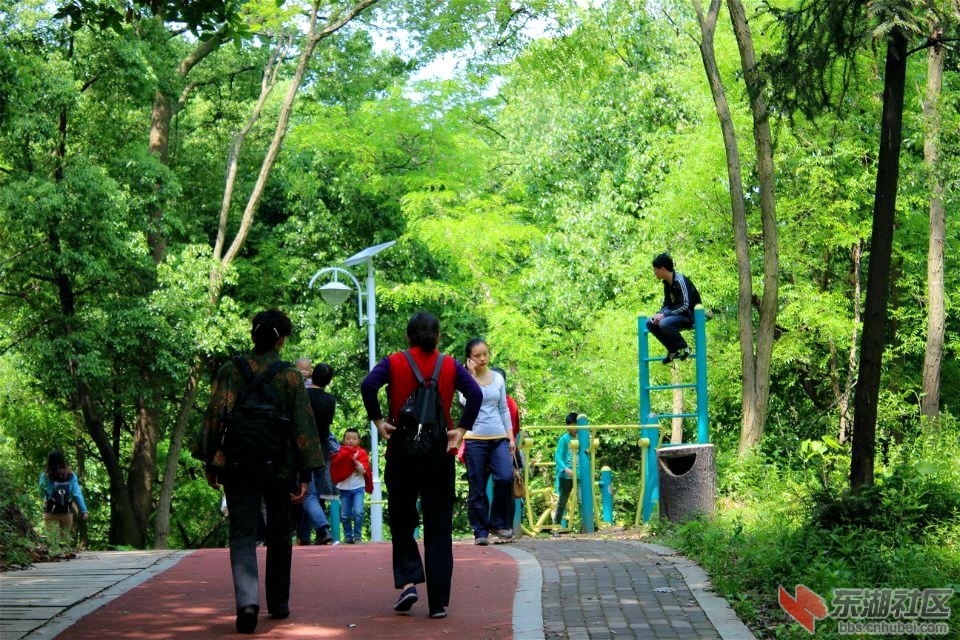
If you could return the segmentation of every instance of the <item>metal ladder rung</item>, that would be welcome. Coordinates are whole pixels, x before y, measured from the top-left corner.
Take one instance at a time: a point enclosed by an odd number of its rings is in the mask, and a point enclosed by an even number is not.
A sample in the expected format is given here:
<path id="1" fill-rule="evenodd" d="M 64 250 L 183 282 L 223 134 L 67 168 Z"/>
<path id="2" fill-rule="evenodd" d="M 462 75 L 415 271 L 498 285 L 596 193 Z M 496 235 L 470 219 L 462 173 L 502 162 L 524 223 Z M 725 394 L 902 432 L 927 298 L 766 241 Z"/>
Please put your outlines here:
<path id="1" fill-rule="evenodd" d="M 666 356 L 661 356 L 651 357 L 648 356 L 641 359 L 644 361 L 647 362 L 662 362 Z M 690 360 L 695 360 L 697 353 L 691 352 L 685 360 L 689 359 Z"/>
<path id="2" fill-rule="evenodd" d="M 695 383 L 686 383 L 682 384 L 661 385 L 651 386 L 647 388 L 650 390 L 661 390 L 689 388 L 696 388 L 697 384 Z"/>
<path id="3" fill-rule="evenodd" d="M 698 417 L 698 413 L 682 413 L 674 414 L 654 414 L 652 417 L 656 419 L 675 418 L 687 418 Z"/>

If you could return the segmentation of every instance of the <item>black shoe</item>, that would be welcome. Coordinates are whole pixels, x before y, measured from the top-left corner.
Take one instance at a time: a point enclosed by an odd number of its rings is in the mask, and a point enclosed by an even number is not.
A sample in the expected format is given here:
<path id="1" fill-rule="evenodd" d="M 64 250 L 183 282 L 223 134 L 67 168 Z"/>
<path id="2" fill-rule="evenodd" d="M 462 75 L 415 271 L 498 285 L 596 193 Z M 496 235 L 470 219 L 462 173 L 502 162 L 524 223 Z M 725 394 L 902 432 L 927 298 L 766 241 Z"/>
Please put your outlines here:
<path id="1" fill-rule="evenodd" d="M 317 539 L 315 543 L 317 545 L 328 545 L 333 544 L 334 540 L 328 528 L 323 529 L 321 534 L 319 534 Z"/>
<path id="2" fill-rule="evenodd" d="M 290 616 L 290 612 L 289 607 L 284 607 L 270 612 L 270 618 L 276 620 L 280 620 L 288 618 Z"/>
<path id="3" fill-rule="evenodd" d="M 237 609 L 236 628 L 237 632 L 244 634 L 253 634 L 256 628 L 258 619 L 259 606 L 254 605 L 248 605 Z"/>
<path id="4" fill-rule="evenodd" d="M 436 609 L 431 609 L 429 615 L 430 618 L 437 619 L 447 618 L 447 610 L 443 607 Z"/>
<path id="5" fill-rule="evenodd" d="M 412 607 L 418 600 L 418 594 L 415 586 L 411 586 L 403 591 L 394 606 L 394 612 L 403 613 L 409 612 Z"/>
<path id="6" fill-rule="evenodd" d="M 669 364 L 674 361 L 682 361 L 687 359 L 691 355 L 691 351 L 688 346 L 668 354 L 663 360 L 662 359 L 663 364 Z"/>

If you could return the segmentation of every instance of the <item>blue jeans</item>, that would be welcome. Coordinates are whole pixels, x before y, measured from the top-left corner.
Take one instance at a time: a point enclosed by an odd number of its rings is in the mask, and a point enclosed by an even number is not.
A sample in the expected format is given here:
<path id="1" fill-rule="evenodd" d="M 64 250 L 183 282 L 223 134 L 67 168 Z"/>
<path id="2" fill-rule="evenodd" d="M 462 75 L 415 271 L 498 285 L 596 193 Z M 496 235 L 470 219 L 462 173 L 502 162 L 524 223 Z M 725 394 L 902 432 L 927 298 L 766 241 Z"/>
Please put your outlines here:
<path id="1" fill-rule="evenodd" d="M 513 478 L 513 469 L 508 438 L 504 438 L 490 440 L 472 439 L 466 440 L 464 460 L 466 464 L 469 487 L 468 502 L 468 515 L 475 537 L 486 537 L 490 530 L 507 529 L 512 528 Z M 488 479 L 493 476 L 493 497 L 492 504 L 488 501 L 486 490 Z"/>
<path id="2" fill-rule="evenodd" d="M 352 490 L 346 490 L 340 489 L 341 517 L 344 533 L 344 539 L 348 542 L 361 540 L 362 536 L 365 512 L 364 505 L 364 488 L 360 487 Z"/>
<path id="3" fill-rule="evenodd" d="M 230 557 L 237 609 L 250 605 L 260 606 L 256 544 L 258 523 L 261 517 L 261 501 L 266 507 L 266 600 L 269 613 L 280 612 L 288 608 L 292 551 L 290 516 L 291 504 L 289 496 L 291 485 L 289 481 L 275 478 L 266 469 L 225 475 L 220 478 L 225 492 L 229 516 L 229 537 Z"/>
<path id="4" fill-rule="evenodd" d="M 687 343 L 680 333 L 681 330 L 693 328 L 693 320 L 687 316 L 677 315 L 663 317 L 658 324 L 653 324 L 649 319 L 647 322 L 647 328 L 652 335 L 654 335 L 667 350 L 668 354 L 681 350 L 687 347 Z"/>
<path id="5" fill-rule="evenodd" d="M 308 485 L 308 492 L 303 504 L 303 513 L 298 530 L 298 539 L 302 542 L 309 543 L 312 531 L 328 527 L 329 525 L 327 518 L 320 504 L 316 489 L 315 481 L 311 480 Z"/>

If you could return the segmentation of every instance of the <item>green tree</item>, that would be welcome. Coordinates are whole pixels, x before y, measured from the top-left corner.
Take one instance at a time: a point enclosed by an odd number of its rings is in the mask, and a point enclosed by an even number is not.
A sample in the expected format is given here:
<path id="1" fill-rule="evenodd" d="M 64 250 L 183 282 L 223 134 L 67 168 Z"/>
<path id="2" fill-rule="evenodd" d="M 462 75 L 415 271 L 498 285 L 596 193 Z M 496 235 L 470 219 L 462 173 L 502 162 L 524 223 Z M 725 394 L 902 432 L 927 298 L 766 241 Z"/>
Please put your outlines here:
<path id="1" fill-rule="evenodd" d="M 770 388 L 770 374 L 778 301 L 779 257 L 772 141 L 765 88 L 757 68 L 753 39 L 742 3 L 736 0 L 727 3 L 740 54 L 742 72 L 753 115 L 756 170 L 759 184 L 763 247 L 762 251 L 763 279 L 762 296 L 756 299 L 753 292 L 753 280 L 749 241 L 747 235 L 747 214 L 736 131 L 715 57 L 714 35 L 721 2 L 713 0 L 705 13 L 700 2 L 695 0 L 694 4 L 702 38 L 699 47 L 720 122 L 725 147 L 739 280 L 738 317 L 741 354 L 742 399 L 742 427 L 738 451 L 743 456 L 761 441 L 766 422 Z M 758 308 L 759 321 L 755 332 L 753 321 L 753 306 Z"/>
<path id="2" fill-rule="evenodd" d="M 886 44 L 883 102 L 866 294 L 858 380 L 854 398 L 855 405 L 850 480 L 852 489 L 872 485 L 874 477 L 876 425 L 891 280 L 891 259 L 900 163 L 905 82 L 911 37 L 918 41 L 922 50 L 937 43 L 927 37 L 930 14 L 939 14 L 935 22 L 951 25 L 951 31 L 957 30 L 957 22 L 934 3 L 894 0 L 873 2 L 806 0 L 790 10 L 773 9 L 782 30 L 782 51 L 772 61 L 770 68 L 779 100 L 787 109 L 799 109 L 811 114 L 842 97 L 859 51 L 873 41 L 878 40 Z"/>
<path id="3" fill-rule="evenodd" d="M 929 421 L 936 421 L 939 416 L 941 376 L 945 329 L 944 260 L 945 216 L 943 180 L 940 176 L 941 99 L 946 51 L 940 40 L 943 27 L 935 15 L 934 20 L 929 26 L 930 38 L 938 42 L 928 48 L 926 95 L 923 104 L 923 115 L 926 123 L 924 145 L 924 158 L 930 174 L 929 240 L 927 267 L 927 298 L 929 306 L 927 321 L 927 341 L 923 371 L 923 394 L 921 402 L 922 413 Z M 960 22 L 960 2 L 953 0 L 952 4 L 955 21 Z"/>
<path id="4" fill-rule="evenodd" d="M 30 352 L 51 393 L 65 388 L 71 407 L 79 413 L 111 480 L 112 542 L 145 546 L 153 520 L 157 545 L 166 545 L 169 509 L 181 447 L 203 375 L 220 353 L 243 344 L 238 329 L 246 305 L 223 295 L 223 286 L 234 283 L 236 265 L 280 154 L 298 92 L 311 70 L 318 45 L 334 35 L 371 28 L 354 22 L 359 14 L 378 3 L 383 10 L 370 20 L 410 29 L 411 39 L 423 37 L 419 60 L 464 41 L 442 30 L 459 22 L 472 37 L 510 33 L 516 16 L 502 16 L 492 2 L 452 3 L 429 7 L 404 2 L 308 3 L 136 2 L 121 10 L 112 2 L 78 0 L 65 5 L 54 17 L 42 2 L 3 4 L 4 53 L 23 71 L 2 81 L 14 83 L 15 104 L 4 103 L 1 188 L 4 222 L 12 222 L 3 239 L 5 307 L 12 319 L 4 346 Z M 158 445 L 165 435 L 170 439 L 158 513 L 153 513 Z M 71 384 L 58 384 L 44 372 L 55 360 L 65 361 Z M 221 165 L 227 157 L 227 182 L 209 168 Z M 206 271 L 206 288 L 197 289 L 197 273 Z M 281 100 L 271 96 L 274 87 L 286 92 Z M 233 288 L 232 295 L 243 298 L 243 287 Z M 194 299 L 170 291 L 181 287 Z"/>

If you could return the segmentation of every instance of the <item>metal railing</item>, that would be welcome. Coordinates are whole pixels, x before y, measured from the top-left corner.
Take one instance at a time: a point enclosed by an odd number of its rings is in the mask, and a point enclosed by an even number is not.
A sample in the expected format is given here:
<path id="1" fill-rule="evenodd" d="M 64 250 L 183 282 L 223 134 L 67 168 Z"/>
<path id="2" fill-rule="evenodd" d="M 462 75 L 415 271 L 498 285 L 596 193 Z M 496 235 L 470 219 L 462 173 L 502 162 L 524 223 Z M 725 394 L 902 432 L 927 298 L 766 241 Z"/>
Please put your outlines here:
<path id="1" fill-rule="evenodd" d="M 597 454 L 601 447 L 600 431 L 637 431 L 639 426 L 622 424 L 589 425 L 585 416 L 580 416 L 576 425 L 537 425 L 524 427 L 525 436 L 520 443 L 526 461 L 523 472 L 527 494 L 523 505 L 524 519 L 521 526 L 528 536 L 546 532 L 565 532 L 582 529 L 590 534 L 603 526 L 614 524 L 613 509 L 613 470 L 606 466 L 597 474 Z M 554 451 L 557 439 L 550 436 L 549 443 L 537 444 L 541 438 L 530 437 L 531 432 L 545 432 L 550 434 L 572 428 L 577 428 L 577 437 L 570 442 L 572 455 L 573 485 L 566 511 L 567 527 L 561 522 L 554 523 L 551 518 L 556 509 L 559 498 L 552 484 L 536 489 L 531 487 L 531 478 L 536 470 L 556 467 L 552 454 L 546 461 L 532 455 L 535 447 L 539 450 Z M 654 444 L 647 436 L 637 439 L 641 462 L 641 482 L 634 523 L 639 525 L 642 514 L 642 499 L 645 489 L 647 450 L 651 445 L 658 447 L 663 437 L 662 429 Z"/>

